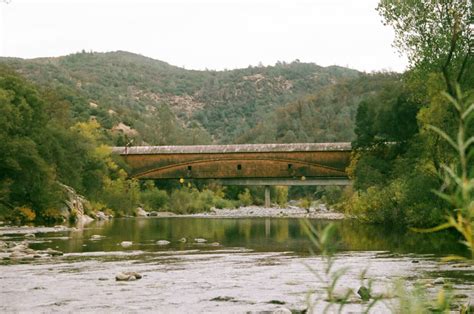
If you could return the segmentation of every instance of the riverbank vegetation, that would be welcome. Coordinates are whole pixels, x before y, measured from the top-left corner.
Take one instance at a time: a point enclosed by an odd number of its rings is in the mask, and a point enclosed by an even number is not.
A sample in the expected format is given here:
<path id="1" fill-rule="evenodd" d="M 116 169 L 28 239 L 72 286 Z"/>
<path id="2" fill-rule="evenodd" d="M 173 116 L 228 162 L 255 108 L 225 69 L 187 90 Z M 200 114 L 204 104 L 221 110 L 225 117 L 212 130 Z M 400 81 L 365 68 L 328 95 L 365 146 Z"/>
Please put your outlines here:
<path id="1" fill-rule="evenodd" d="M 354 152 L 349 174 L 353 177 L 355 193 L 347 203 L 347 212 L 355 215 L 368 222 L 392 224 L 406 226 L 433 226 L 442 222 L 448 214 L 454 214 L 457 207 L 443 198 L 436 197 L 433 191 L 450 192 L 452 188 L 444 183 L 444 176 L 450 173 L 444 165 L 453 165 L 456 170 L 463 160 L 445 137 L 458 138 L 458 127 L 460 120 L 457 109 L 449 103 L 457 97 L 456 88 L 463 91 L 463 103 L 469 105 L 473 103 L 474 67 L 470 24 L 472 20 L 472 5 L 470 1 L 405 3 L 381 0 L 378 9 L 386 24 L 391 25 L 396 33 L 395 45 L 410 58 L 410 69 L 396 82 L 360 103 L 357 112 L 355 132 L 358 138 L 353 142 Z M 474 177 L 473 142 L 465 142 L 465 155 L 468 160 L 465 179 Z M 467 112 L 464 127 L 466 139 L 474 134 L 474 119 L 467 119 Z M 444 132 L 433 132 L 433 128 Z M 447 92 L 448 98 L 442 95 Z"/>

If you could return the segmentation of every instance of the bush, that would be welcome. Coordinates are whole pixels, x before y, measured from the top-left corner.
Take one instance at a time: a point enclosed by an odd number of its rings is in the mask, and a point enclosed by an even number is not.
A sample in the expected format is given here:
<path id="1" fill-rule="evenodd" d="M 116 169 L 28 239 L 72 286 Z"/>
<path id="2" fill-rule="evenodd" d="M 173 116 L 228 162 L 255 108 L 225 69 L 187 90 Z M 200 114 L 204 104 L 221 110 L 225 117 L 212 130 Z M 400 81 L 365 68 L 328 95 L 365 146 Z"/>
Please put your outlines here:
<path id="1" fill-rule="evenodd" d="M 219 209 L 228 208 L 235 208 L 236 206 L 235 202 L 233 202 L 230 200 L 225 199 L 217 197 L 216 197 L 215 201 L 214 206 Z"/>
<path id="2" fill-rule="evenodd" d="M 131 215 L 139 203 L 140 197 L 140 193 L 138 181 L 134 180 L 125 179 L 126 173 L 120 177 L 114 180 L 107 178 L 104 181 L 104 189 L 101 196 L 101 200 L 107 205 L 107 207 L 112 209 L 119 215 Z"/>
<path id="3" fill-rule="evenodd" d="M 340 202 L 343 198 L 343 188 L 342 188 L 338 186 L 329 186 L 324 188 L 323 195 L 321 198 L 322 202 L 328 205 L 332 205 Z"/>
<path id="4" fill-rule="evenodd" d="M 244 192 L 239 194 L 238 197 L 239 202 L 240 206 L 248 206 L 252 204 L 252 196 L 248 188 L 245 188 Z"/>
<path id="5" fill-rule="evenodd" d="M 286 186 L 278 186 L 275 188 L 276 196 L 276 201 L 279 205 L 283 207 L 287 205 L 288 199 L 288 187 Z"/>
<path id="6" fill-rule="evenodd" d="M 400 225 L 404 224 L 406 219 L 404 210 L 402 205 L 405 186 L 399 179 L 386 186 L 382 187 L 374 186 L 367 189 L 367 191 L 359 194 L 355 194 L 349 203 L 348 212 L 358 217 L 363 220 L 371 223 L 400 224 Z"/>
<path id="7" fill-rule="evenodd" d="M 13 222 L 16 223 L 21 224 L 34 221 L 36 217 L 36 214 L 31 208 L 24 206 L 20 207 L 18 207 L 14 208 L 8 218 Z"/>
<path id="8" fill-rule="evenodd" d="M 209 211 L 212 207 L 221 208 L 235 208 L 235 204 L 231 201 L 221 197 L 222 194 L 218 194 L 212 191 L 207 189 L 200 191 L 195 188 L 183 188 L 181 189 L 173 190 L 169 198 L 168 210 L 180 214 L 190 214 Z"/>
<path id="9" fill-rule="evenodd" d="M 174 190 L 171 194 L 169 204 L 169 209 L 174 212 L 181 214 L 190 214 L 200 212 L 209 211 L 213 204 L 214 196 L 213 191 L 207 190 L 200 192 L 196 189 L 183 188 L 183 189 Z"/>
<path id="10" fill-rule="evenodd" d="M 151 188 L 140 193 L 140 199 L 143 204 L 144 204 L 145 209 L 150 210 L 156 210 L 165 208 L 168 205 L 170 197 L 168 195 L 166 191 L 157 189 L 158 188 Z"/>
<path id="11" fill-rule="evenodd" d="M 311 207 L 311 200 L 308 198 L 303 198 L 299 200 L 298 205 L 298 206 L 307 210 Z"/>
<path id="12" fill-rule="evenodd" d="M 49 208 L 41 212 L 41 218 L 44 222 L 51 223 L 63 222 L 65 221 L 65 217 L 64 217 L 59 209 L 55 208 Z"/>

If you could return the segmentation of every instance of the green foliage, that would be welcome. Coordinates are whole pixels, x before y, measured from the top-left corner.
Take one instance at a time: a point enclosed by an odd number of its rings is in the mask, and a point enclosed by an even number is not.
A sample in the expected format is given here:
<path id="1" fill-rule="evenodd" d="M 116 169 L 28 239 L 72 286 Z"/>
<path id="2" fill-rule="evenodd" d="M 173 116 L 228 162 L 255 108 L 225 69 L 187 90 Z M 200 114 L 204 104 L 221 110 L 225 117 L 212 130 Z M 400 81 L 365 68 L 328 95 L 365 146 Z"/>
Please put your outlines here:
<path id="1" fill-rule="evenodd" d="M 140 190 L 138 182 L 139 181 L 126 179 L 127 175 L 124 171 L 121 171 L 120 176 L 116 179 L 105 178 L 103 191 L 101 192 L 100 199 L 110 208 L 114 209 L 119 216 L 128 215 L 132 215 L 136 207 L 139 203 L 140 197 Z"/>
<path id="2" fill-rule="evenodd" d="M 54 168 L 50 166 L 41 154 L 41 147 L 46 144 L 44 140 L 44 135 L 48 134 L 47 121 L 44 111 L 45 105 L 38 92 L 35 88 L 14 74 L 0 67 L 0 139 L 2 146 L 0 153 L 0 202 L 11 208 L 25 205 L 37 211 L 44 210 L 52 206 L 58 205 L 60 190 L 55 181 L 55 173 Z"/>
<path id="3" fill-rule="evenodd" d="M 311 199 L 309 198 L 303 198 L 299 200 L 298 205 L 298 206 L 307 210 L 311 207 Z"/>
<path id="4" fill-rule="evenodd" d="M 24 207 L 18 207 L 13 209 L 8 212 L 6 217 L 10 220 L 16 223 L 25 223 L 34 221 L 36 217 L 36 214 L 31 208 L 23 206 Z"/>
<path id="5" fill-rule="evenodd" d="M 447 90 L 451 97 L 455 97 L 455 85 L 472 86 L 472 62 L 468 62 L 469 20 L 471 15 L 472 5 L 467 1 L 424 1 L 414 2 L 385 0 L 380 2 L 378 9 L 386 23 L 394 27 L 396 34 L 395 45 L 402 51 L 407 52 L 412 66 L 411 70 L 403 75 L 402 81 L 383 89 L 361 102 L 357 113 L 355 131 L 357 138 L 352 144 L 356 150 L 348 171 L 354 179 L 354 188 L 358 191 L 348 203 L 348 212 L 357 215 L 371 222 L 420 226 L 432 226 L 441 222 L 446 214 L 452 211 L 446 199 L 434 198 L 430 190 L 437 189 L 442 182 L 438 175 L 444 164 L 452 164 L 457 158 L 446 141 L 447 137 L 457 138 L 457 111 L 449 106 L 445 98 L 441 96 L 443 90 Z M 447 134 L 434 133 L 429 130 L 428 125 L 433 125 L 435 129 L 443 129 Z M 466 134 L 474 131 L 474 123 L 470 122 L 465 125 Z"/>
<path id="6" fill-rule="evenodd" d="M 448 228 L 454 228 L 463 236 L 463 242 L 471 252 L 471 257 L 474 261 L 474 136 L 468 133 L 468 124 L 474 120 L 474 95 L 473 91 L 464 95 L 462 94 L 459 86 L 457 86 L 455 98 L 445 93 L 445 96 L 456 110 L 458 122 L 458 130 L 457 135 L 454 139 L 441 129 L 431 125 L 430 128 L 445 140 L 455 151 L 457 155 L 455 162 L 451 165 L 442 165 L 443 172 L 446 191 L 436 191 L 437 195 L 448 203 L 453 209 L 447 219 L 447 222 L 431 229 L 423 230 L 426 232 L 442 230 Z"/>
<path id="7" fill-rule="evenodd" d="M 374 74 L 362 74 L 357 78 L 339 81 L 332 85 L 324 87 L 309 96 L 302 97 L 297 100 L 280 107 L 274 112 L 268 114 L 254 127 L 237 138 L 237 143 L 283 143 L 316 142 L 350 141 L 354 139 L 354 122 L 359 102 L 364 99 L 370 98 L 372 94 L 385 86 L 391 89 L 396 83 L 399 76 L 391 73 L 378 73 Z"/>
<path id="8" fill-rule="evenodd" d="M 153 188 L 145 190 L 140 193 L 140 199 L 141 201 L 144 205 L 147 210 L 159 210 L 165 208 L 169 201 L 169 197 L 166 191 L 157 189 L 158 188 L 153 187 Z"/>
<path id="9" fill-rule="evenodd" d="M 65 217 L 64 217 L 59 209 L 55 208 L 49 208 L 43 211 L 42 211 L 40 219 L 41 219 L 41 221 L 48 223 L 61 223 L 65 221 Z"/>
<path id="10" fill-rule="evenodd" d="M 277 186 L 275 189 L 276 198 L 276 202 L 278 205 L 283 207 L 287 205 L 288 199 L 288 187 L 286 186 Z"/>
<path id="11" fill-rule="evenodd" d="M 247 188 L 245 188 L 244 192 L 239 194 L 238 197 L 239 202 L 241 206 L 248 206 L 252 204 L 253 203 L 253 199 L 249 189 Z"/>
<path id="12" fill-rule="evenodd" d="M 321 199 L 322 202 L 329 205 L 333 205 L 338 203 L 342 201 L 345 196 L 344 193 L 344 188 L 337 186 L 328 186 L 323 189 Z"/>
<path id="13" fill-rule="evenodd" d="M 191 214 L 201 212 L 206 212 L 210 210 L 217 202 L 221 202 L 220 198 L 216 197 L 214 193 L 210 190 L 206 190 L 200 191 L 194 188 L 181 188 L 183 189 L 178 189 L 171 192 L 169 204 L 168 206 L 171 211 L 180 214 Z"/>
<path id="14" fill-rule="evenodd" d="M 462 83 L 464 73 L 472 77 L 472 71 L 468 71 L 469 54 L 472 47 L 471 41 L 472 1 L 468 0 L 445 1 L 437 0 L 433 1 L 429 0 L 413 1 L 381 0 L 377 9 L 383 18 L 386 24 L 392 26 L 396 35 L 394 44 L 400 51 L 407 54 L 411 65 L 425 75 L 431 72 L 442 72 L 449 92 L 454 93 L 454 82 Z"/>

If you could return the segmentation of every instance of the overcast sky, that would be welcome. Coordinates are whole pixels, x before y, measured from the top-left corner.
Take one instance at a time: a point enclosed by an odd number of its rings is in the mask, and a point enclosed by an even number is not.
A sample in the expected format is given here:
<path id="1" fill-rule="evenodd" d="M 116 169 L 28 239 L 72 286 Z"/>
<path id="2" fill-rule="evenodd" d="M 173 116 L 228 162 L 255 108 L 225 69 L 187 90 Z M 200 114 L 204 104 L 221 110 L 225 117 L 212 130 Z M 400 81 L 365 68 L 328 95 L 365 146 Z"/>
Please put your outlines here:
<path id="1" fill-rule="evenodd" d="M 279 60 L 289 62 L 298 59 L 305 62 L 312 62 L 324 66 L 333 65 L 348 66 L 362 71 L 386 70 L 403 71 L 407 63 L 405 57 L 401 57 L 392 46 L 393 31 L 381 23 L 381 19 L 375 10 L 378 0 L 208 0 L 149 0 L 93 0 L 58 0 L 54 1 L 10 0 L 7 5 L 0 0 L 0 55 L 27 58 L 65 55 L 83 50 L 101 52 L 123 50 L 137 53 L 190 69 L 228 69 L 245 67 L 259 64 L 270 65 Z"/>

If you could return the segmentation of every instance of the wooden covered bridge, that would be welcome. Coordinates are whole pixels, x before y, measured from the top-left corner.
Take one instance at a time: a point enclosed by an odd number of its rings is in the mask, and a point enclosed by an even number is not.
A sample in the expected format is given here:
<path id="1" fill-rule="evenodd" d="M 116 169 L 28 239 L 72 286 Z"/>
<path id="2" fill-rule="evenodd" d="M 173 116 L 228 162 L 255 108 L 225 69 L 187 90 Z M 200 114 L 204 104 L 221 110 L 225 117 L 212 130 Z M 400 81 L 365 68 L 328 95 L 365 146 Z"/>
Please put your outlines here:
<path id="1" fill-rule="evenodd" d="M 351 147 L 350 143 L 302 143 L 300 144 L 261 144 L 182 146 L 152 146 L 114 147 L 113 152 L 122 156 L 131 169 L 130 177 L 141 179 L 178 180 L 204 180 L 213 179 L 218 181 L 223 185 L 262 185 L 267 187 L 274 185 L 350 185 L 346 170 L 350 162 Z M 270 191 L 268 187 L 265 192 L 265 203 L 269 206 L 270 198 Z"/>

